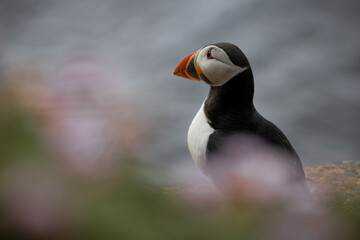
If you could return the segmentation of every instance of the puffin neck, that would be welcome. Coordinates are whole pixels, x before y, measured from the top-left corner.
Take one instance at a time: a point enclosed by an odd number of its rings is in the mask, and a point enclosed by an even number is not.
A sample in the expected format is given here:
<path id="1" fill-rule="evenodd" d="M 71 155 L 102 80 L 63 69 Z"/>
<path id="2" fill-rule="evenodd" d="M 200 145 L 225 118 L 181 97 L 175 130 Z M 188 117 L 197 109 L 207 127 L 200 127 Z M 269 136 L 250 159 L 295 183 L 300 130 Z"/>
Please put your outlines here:
<path id="1" fill-rule="evenodd" d="M 215 129 L 231 130 L 234 129 L 248 129 L 252 123 L 252 119 L 256 111 L 253 104 L 254 86 L 253 75 L 250 67 L 249 69 L 239 74 L 222 86 L 210 88 L 208 96 L 205 102 L 204 110 L 211 126 Z"/>

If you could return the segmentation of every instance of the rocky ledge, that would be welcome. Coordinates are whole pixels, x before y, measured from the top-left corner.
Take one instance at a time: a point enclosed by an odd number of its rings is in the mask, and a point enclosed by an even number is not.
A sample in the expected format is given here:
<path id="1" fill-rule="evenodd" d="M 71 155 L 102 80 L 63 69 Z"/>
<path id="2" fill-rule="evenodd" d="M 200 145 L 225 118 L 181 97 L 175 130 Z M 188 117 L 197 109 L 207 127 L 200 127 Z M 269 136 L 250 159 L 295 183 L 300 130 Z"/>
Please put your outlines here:
<path id="1" fill-rule="evenodd" d="M 312 166 L 304 168 L 305 172 L 306 178 L 307 183 L 310 189 L 313 194 L 315 200 L 331 200 L 331 198 L 341 197 L 345 201 L 360 201 L 360 162 L 348 161 L 342 161 L 340 162 L 334 162 Z"/>

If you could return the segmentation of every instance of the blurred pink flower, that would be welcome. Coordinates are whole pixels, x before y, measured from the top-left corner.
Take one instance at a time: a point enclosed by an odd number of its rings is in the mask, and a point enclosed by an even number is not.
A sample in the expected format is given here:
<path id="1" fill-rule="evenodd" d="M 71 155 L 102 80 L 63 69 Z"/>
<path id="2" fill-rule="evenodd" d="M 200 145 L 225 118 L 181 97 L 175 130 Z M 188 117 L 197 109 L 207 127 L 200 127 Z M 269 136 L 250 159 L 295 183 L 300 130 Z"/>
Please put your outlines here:
<path id="1" fill-rule="evenodd" d="M 57 95 L 60 100 L 62 108 L 58 108 L 62 114 L 53 113 L 59 118 L 52 118 L 53 121 L 49 124 L 47 134 L 52 151 L 60 159 L 71 169 L 82 173 L 101 174 L 111 169 L 118 164 L 114 161 L 120 156 L 125 157 L 137 148 L 146 131 L 146 121 L 138 109 L 122 100 L 120 96 L 116 95 L 117 89 L 120 86 L 116 84 L 115 79 L 108 67 L 100 63 L 97 59 L 86 57 L 81 57 L 67 61 L 56 70 L 50 78 L 50 86 Z"/>
<path id="2" fill-rule="evenodd" d="M 262 141 L 250 135 L 238 135 L 230 140 L 221 150 L 219 154 L 212 159 L 212 167 L 215 177 L 219 184 L 220 189 L 228 196 L 240 196 L 241 198 L 263 203 L 271 203 L 274 201 L 286 201 L 291 204 L 295 202 L 297 206 L 301 202 L 305 205 L 311 204 L 311 197 L 304 182 L 298 181 L 294 179 L 293 165 L 291 166 L 292 161 L 289 156 L 277 149 L 273 148 Z"/>
<path id="3" fill-rule="evenodd" d="M 39 117 L 45 138 L 45 146 L 59 163 L 64 163 L 67 168 L 78 173 L 93 174 L 104 174 L 108 170 L 112 170 L 119 163 L 115 160 L 126 158 L 136 152 L 141 146 L 142 140 L 146 135 L 148 126 L 146 118 L 139 108 L 129 99 L 124 99 L 127 95 L 123 93 L 132 91 L 124 82 L 113 74 L 109 65 L 93 57 L 76 57 L 68 60 L 61 64 L 48 76 L 46 81 L 41 72 L 34 67 L 21 67 L 8 71 L 4 75 L 6 91 L 12 101 L 25 110 Z"/>
<path id="4" fill-rule="evenodd" d="M 15 104 L 22 109 L 31 112 L 34 116 L 39 116 L 41 121 L 47 122 L 51 116 L 54 112 L 54 106 L 58 106 L 58 99 L 56 95 L 49 89 L 40 70 L 33 66 L 22 66 L 6 71 L 2 77 L 4 81 L 3 83 L 5 92 L 9 98 L 11 104 Z"/>
<path id="5" fill-rule="evenodd" d="M 177 193 L 183 201 L 191 207 L 196 209 L 197 210 L 204 210 L 218 208 L 224 200 L 224 198 L 221 194 L 213 185 L 209 184 L 196 184 L 198 185 L 185 186 L 179 189 Z"/>
<path id="6" fill-rule="evenodd" d="M 78 107 L 87 106 L 96 107 L 105 104 L 109 104 L 109 100 L 115 102 L 116 100 L 117 87 L 118 87 L 115 76 L 111 74 L 111 69 L 94 57 L 75 57 L 66 61 L 57 68 L 50 76 L 50 84 L 54 92 L 58 94 L 66 102 L 69 107 Z"/>
<path id="7" fill-rule="evenodd" d="M 272 216 L 271 220 L 265 224 L 262 239 L 271 240 L 286 240 L 290 239 L 295 240 L 332 240 L 349 239 L 349 234 L 344 231 L 345 230 L 344 225 L 340 224 L 337 219 L 335 219 L 333 215 L 329 215 L 329 213 L 324 212 L 320 206 L 318 206 L 311 211 L 303 212 L 295 212 L 291 211 L 285 212 L 280 212 L 278 215 Z"/>
<path id="8" fill-rule="evenodd" d="M 36 170 L 32 168 L 26 167 L 22 168 L 18 167 L 7 172 L 2 178 L 1 195 L 3 196 L 1 204 L 6 219 L 12 229 L 20 234 L 29 237 L 47 237 L 52 236 L 62 231 L 65 226 L 70 223 L 70 202 L 65 190 L 61 184 L 51 175 L 40 170 Z"/>

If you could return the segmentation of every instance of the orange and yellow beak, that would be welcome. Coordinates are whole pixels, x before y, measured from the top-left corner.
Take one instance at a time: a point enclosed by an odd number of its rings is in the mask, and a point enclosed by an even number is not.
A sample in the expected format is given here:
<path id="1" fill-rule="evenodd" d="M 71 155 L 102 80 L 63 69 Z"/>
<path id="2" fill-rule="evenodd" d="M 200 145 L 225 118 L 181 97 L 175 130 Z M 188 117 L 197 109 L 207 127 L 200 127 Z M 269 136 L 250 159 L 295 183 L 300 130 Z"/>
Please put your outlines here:
<path id="1" fill-rule="evenodd" d="M 200 67 L 195 64 L 195 60 L 197 52 L 193 52 L 185 57 L 180 61 L 175 69 L 173 74 L 178 76 L 186 78 L 192 80 L 196 81 L 200 81 L 200 79 L 199 75 L 201 74 L 201 70 Z"/>

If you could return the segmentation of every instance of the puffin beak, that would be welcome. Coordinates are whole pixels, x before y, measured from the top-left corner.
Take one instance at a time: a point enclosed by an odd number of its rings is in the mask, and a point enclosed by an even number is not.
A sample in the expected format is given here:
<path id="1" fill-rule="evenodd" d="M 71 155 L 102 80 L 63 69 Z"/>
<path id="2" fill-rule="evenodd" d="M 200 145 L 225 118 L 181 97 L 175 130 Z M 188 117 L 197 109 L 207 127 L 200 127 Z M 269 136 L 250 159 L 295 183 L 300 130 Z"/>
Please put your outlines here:
<path id="1" fill-rule="evenodd" d="M 199 69 L 199 66 L 195 66 L 195 60 L 197 52 L 193 52 L 185 57 L 180 61 L 175 69 L 173 74 L 178 76 L 186 78 L 192 80 L 196 81 L 200 81 L 199 73 L 198 73 L 197 69 Z"/>

